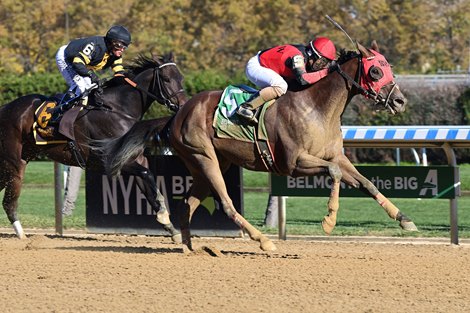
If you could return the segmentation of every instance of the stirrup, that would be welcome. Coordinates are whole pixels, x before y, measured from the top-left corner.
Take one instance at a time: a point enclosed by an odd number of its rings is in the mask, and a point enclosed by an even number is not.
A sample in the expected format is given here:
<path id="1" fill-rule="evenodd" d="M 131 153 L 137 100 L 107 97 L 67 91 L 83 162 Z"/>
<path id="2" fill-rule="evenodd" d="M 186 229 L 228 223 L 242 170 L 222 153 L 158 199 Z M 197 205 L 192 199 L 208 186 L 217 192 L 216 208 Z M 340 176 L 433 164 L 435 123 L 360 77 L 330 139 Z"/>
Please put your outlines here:
<path id="1" fill-rule="evenodd" d="M 254 124 L 258 123 L 258 121 L 253 111 L 247 108 L 242 104 L 236 111 L 237 115 L 241 117 L 246 121 L 250 123 L 254 123 Z"/>

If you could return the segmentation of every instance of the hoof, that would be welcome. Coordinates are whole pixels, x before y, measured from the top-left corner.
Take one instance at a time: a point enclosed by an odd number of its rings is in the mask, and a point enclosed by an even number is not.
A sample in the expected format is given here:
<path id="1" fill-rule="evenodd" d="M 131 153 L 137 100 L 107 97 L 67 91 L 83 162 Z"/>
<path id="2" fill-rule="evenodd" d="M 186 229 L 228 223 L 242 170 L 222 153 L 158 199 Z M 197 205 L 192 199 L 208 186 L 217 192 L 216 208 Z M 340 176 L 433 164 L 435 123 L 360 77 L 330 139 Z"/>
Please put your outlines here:
<path id="1" fill-rule="evenodd" d="M 157 214 L 156 218 L 157 222 L 163 225 L 166 225 L 171 223 L 168 212 L 165 209 L 164 211 L 160 210 Z"/>
<path id="2" fill-rule="evenodd" d="M 28 237 L 25 234 L 20 222 L 21 221 L 15 221 L 12 225 L 15 232 L 15 233 L 19 239 L 25 239 Z"/>
<path id="3" fill-rule="evenodd" d="M 322 228 L 325 233 L 325 234 L 330 235 L 332 232 L 335 226 L 335 223 L 332 223 L 328 217 L 329 216 L 325 216 L 322 221 Z"/>
<path id="4" fill-rule="evenodd" d="M 182 242 L 182 236 L 179 232 L 178 234 L 172 235 L 171 238 L 173 243 L 181 244 Z"/>
<path id="5" fill-rule="evenodd" d="M 276 251 L 277 249 L 273 242 L 271 240 L 267 240 L 260 243 L 260 248 L 264 251 Z"/>
<path id="6" fill-rule="evenodd" d="M 193 251 L 192 247 L 186 246 L 188 245 L 183 245 L 183 252 L 185 255 L 189 255 L 193 253 Z"/>
<path id="7" fill-rule="evenodd" d="M 401 221 L 400 224 L 400 226 L 403 230 L 408 231 L 418 231 L 418 229 L 414 223 L 415 222 L 409 221 Z"/>

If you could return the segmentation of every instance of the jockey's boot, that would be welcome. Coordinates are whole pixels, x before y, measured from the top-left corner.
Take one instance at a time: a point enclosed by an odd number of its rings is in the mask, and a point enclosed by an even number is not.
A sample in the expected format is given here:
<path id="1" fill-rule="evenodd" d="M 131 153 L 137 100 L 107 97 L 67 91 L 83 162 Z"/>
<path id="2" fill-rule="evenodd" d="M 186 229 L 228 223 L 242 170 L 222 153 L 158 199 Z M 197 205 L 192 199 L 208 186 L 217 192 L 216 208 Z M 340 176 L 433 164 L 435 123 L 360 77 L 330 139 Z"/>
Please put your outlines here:
<path id="1" fill-rule="evenodd" d="M 236 112 L 238 116 L 242 117 L 245 120 L 252 124 L 256 124 L 259 122 L 258 121 L 253 110 L 257 109 L 258 107 L 262 105 L 265 101 L 262 96 L 258 93 L 252 94 L 254 95 L 244 103 L 239 106 Z"/>
<path id="2" fill-rule="evenodd" d="M 53 109 L 52 116 L 50 122 L 52 123 L 56 123 L 63 114 L 66 111 L 71 108 L 77 99 L 75 94 L 70 92 L 66 94 L 66 95 L 60 103 Z"/>
<path id="3" fill-rule="evenodd" d="M 251 107 L 246 102 L 242 104 L 237 108 L 236 113 L 246 121 L 255 123 L 257 122 L 253 112 Z"/>
<path id="4" fill-rule="evenodd" d="M 94 103 L 96 107 L 102 107 L 104 105 L 103 96 L 103 89 L 100 87 L 98 87 L 94 92 L 94 97 L 95 101 Z"/>

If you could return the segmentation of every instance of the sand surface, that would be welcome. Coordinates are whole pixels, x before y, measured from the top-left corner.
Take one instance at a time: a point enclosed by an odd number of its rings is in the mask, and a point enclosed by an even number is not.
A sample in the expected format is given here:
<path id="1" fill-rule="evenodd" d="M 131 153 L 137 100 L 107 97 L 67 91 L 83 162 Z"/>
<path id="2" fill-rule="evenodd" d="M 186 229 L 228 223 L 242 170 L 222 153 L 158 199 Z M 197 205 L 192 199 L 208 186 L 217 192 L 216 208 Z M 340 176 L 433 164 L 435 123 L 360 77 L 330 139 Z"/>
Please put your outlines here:
<path id="1" fill-rule="evenodd" d="M 64 237 L 36 234 L 22 241 L 10 234 L 0 234 L 1 269 L 0 274 L 0 300 L 2 312 L 283 312 L 470 312 L 470 245 L 459 245 L 424 243 L 377 243 L 297 240 L 275 241 L 278 248 L 276 253 L 263 253 L 255 242 L 243 239 L 217 239 L 195 238 L 193 242 L 197 250 L 186 255 L 180 245 L 174 244 L 167 237 L 110 235 L 68 235 Z"/>

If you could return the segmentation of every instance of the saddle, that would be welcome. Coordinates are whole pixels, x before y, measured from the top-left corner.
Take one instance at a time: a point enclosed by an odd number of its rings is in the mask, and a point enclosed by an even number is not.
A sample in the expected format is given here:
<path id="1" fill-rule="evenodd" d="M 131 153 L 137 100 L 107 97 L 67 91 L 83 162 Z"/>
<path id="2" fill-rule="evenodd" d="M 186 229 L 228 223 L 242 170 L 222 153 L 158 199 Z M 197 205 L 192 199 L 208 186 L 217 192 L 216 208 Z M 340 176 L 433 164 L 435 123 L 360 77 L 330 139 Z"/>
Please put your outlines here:
<path id="1" fill-rule="evenodd" d="M 255 115 L 259 122 L 255 125 L 248 124 L 240 119 L 237 114 L 234 114 L 238 107 L 250 98 L 257 90 L 245 85 L 229 85 L 223 92 L 214 116 L 213 125 L 217 137 L 234 139 L 247 142 L 251 142 L 255 144 L 260 156 L 269 172 L 278 172 L 270 145 L 267 132 L 265 126 L 265 120 L 264 118 L 267 108 L 275 102 L 275 100 L 271 100 L 265 103 L 255 111 Z"/>
<path id="2" fill-rule="evenodd" d="M 73 128 L 76 119 L 79 113 L 83 108 L 83 105 L 75 103 L 73 107 L 65 112 L 58 120 L 53 123 L 51 121 L 54 109 L 60 100 L 58 97 L 51 97 L 43 102 L 38 108 L 35 113 L 35 121 L 33 124 L 33 131 L 36 144 L 41 145 L 64 143 L 75 140 Z"/>

